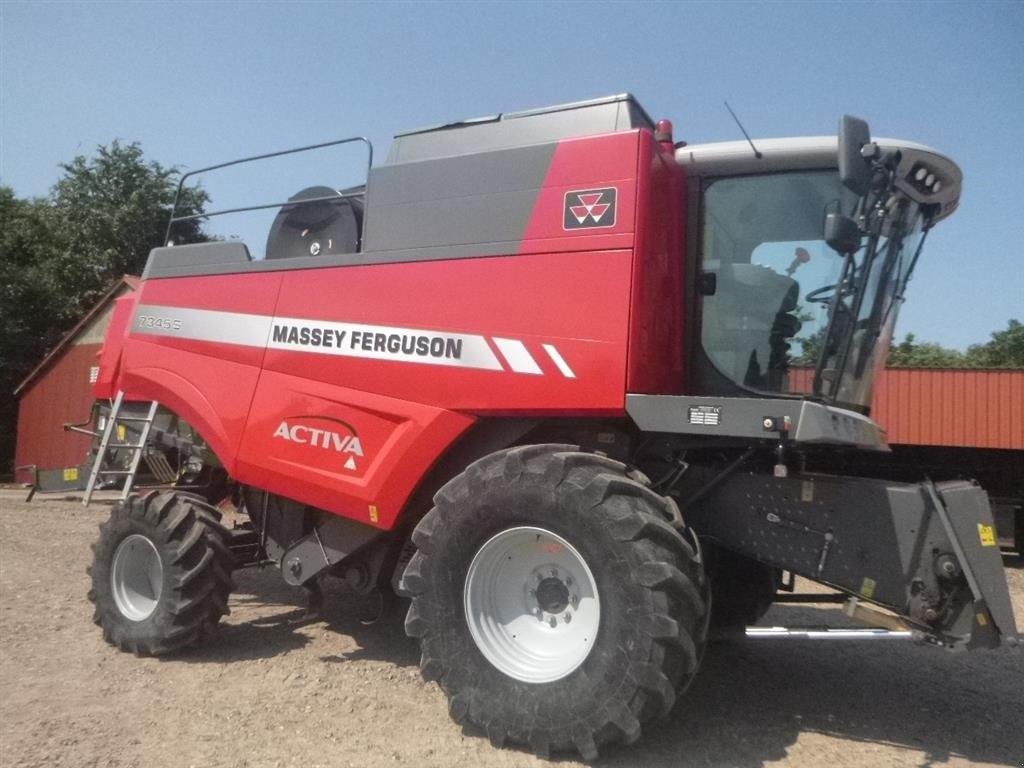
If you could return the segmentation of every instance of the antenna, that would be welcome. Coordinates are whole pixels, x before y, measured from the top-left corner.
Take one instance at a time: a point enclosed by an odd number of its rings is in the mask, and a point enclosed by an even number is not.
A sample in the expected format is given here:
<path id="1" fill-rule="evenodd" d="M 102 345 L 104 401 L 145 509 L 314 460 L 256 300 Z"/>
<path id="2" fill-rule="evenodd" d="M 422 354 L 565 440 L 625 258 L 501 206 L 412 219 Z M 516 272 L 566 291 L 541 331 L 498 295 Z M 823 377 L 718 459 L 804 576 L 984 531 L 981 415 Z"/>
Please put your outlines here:
<path id="1" fill-rule="evenodd" d="M 746 130 L 744 128 L 738 117 L 729 105 L 726 100 L 724 104 L 738 126 L 754 152 L 756 159 L 762 159 L 762 153 L 758 151 Z"/>

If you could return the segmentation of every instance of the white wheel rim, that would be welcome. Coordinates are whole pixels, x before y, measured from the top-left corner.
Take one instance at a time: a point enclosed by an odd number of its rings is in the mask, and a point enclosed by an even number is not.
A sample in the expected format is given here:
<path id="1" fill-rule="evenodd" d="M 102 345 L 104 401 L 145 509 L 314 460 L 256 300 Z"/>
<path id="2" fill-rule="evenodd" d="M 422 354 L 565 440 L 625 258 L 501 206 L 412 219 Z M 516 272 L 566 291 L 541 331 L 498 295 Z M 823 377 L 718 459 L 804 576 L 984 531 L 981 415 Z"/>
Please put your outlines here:
<path id="1" fill-rule="evenodd" d="M 586 562 L 576 549 L 562 537 L 544 528 L 525 526 L 508 529 L 497 534 L 480 547 L 469 566 L 464 587 L 464 604 L 467 624 L 478 649 L 490 663 L 506 675 L 523 682 L 544 683 L 562 679 L 578 668 L 588 656 L 595 642 L 600 622 L 600 602 L 596 583 Z"/>
<path id="2" fill-rule="evenodd" d="M 131 621 L 142 621 L 149 617 L 155 610 L 162 592 L 163 572 L 162 562 L 156 547 L 150 539 L 140 534 L 131 534 L 121 541 L 116 550 L 112 561 L 111 578 L 112 593 L 118 610 Z"/>

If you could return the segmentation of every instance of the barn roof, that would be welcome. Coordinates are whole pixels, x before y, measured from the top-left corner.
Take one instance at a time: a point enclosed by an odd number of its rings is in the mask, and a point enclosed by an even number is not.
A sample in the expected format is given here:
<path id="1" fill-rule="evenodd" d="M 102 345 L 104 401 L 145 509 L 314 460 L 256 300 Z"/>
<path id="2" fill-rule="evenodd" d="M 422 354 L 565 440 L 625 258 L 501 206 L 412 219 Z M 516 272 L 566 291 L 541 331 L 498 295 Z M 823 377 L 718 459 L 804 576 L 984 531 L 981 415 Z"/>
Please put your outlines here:
<path id="1" fill-rule="evenodd" d="M 115 282 L 103 296 L 57 344 L 15 389 L 13 394 L 17 396 L 30 385 L 49 368 L 52 363 L 59 358 L 64 351 L 90 322 L 101 313 L 110 302 L 123 292 L 125 287 L 133 291 L 137 289 L 140 281 L 137 276 L 125 275 Z"/>

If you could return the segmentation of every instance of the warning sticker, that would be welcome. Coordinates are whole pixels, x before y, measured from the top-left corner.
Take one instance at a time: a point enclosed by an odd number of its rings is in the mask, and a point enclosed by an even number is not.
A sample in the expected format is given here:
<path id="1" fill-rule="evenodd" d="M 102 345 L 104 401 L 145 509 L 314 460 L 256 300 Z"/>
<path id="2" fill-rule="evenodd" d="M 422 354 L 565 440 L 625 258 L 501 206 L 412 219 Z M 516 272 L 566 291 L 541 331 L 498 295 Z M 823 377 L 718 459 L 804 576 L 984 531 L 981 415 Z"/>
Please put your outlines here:
<path id="1" fill-rule="evenodd" d="M 869 599 L 873 597 L 877 585 L 876 581 L 868 577 L 864 577 L 860 590 L 860 594 Z"/>
<path id="2" fill-rule="evenodd" d="M 79 472 L 78 468 L 65 468 L 63 471 L 63 480 L 66 482 L 71 482 L 79 480 Z"/>
<path id="3" fill-rule="evenodd" d="M 688 423 L 693 424 L 711 426 L 719 426 L 721 419 L 721 406 L 702 406 L 690 406 L 688 409 Z"/>
<path id="4" fill-rule="evenodd" d="M 986 547 L 995 546 L 997 542 L 993 526 L 980 523 L 978 525 L 979 534 L 981 545 Z"/>
<path id="5" fill-rule="evenodd" d="M 813 480 L 805 480 L 802 482 L 801 501 L 806 502 L 813 502 L 814 498 L 814 484 Z"/>

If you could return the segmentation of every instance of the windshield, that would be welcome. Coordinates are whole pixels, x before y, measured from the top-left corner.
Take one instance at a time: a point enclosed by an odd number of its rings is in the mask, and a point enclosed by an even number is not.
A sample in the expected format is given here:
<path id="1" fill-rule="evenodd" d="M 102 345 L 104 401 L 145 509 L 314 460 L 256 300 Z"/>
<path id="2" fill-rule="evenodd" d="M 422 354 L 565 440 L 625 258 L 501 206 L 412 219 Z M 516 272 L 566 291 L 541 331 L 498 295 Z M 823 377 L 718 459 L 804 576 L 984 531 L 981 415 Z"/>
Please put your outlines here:
<path id="1" fill-rule="evenodd" d="M 902 197 L 894 196 L 891 202 L 888 221 L 877 237 L 863 237 L 861 247 L 850 259 L 838 288 L 831 292 L 829 310 L 832 323 L 828 330 L 820 335 L 822 349 L 812 350 L 818 357 L 819 368 L 814 383 L 814 392 L 832 401 L 866 410 L 870 407 L 875 375 L 885 364 L 905 287 L 924 241 L 923 218 L 917 205 Z"/>
<path id="2" fill-rule="evenodd" d="M 701 272 L 714 278 L 702 280 L 701 335 L 703 350 L 717 371 L 740 387 L 765 394 L 811 394 L 865 411 L 869 408 L 875 368 L 885 361 L 902 292 L 921 241 L 921 218 L 915 206 L 901 197 L 883 234 L 875 239 L 864 237 L 860 249 L 847 259 L 828 246 L 823 239 L 825 215 L 830 212 L 852 214 L 858 199 L 841 184 L 835 170 L 769 174 L 718 179 L 708 184 L 704 191 Z"/>

